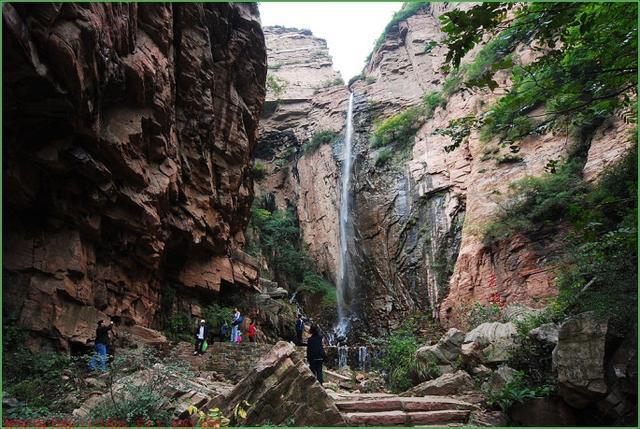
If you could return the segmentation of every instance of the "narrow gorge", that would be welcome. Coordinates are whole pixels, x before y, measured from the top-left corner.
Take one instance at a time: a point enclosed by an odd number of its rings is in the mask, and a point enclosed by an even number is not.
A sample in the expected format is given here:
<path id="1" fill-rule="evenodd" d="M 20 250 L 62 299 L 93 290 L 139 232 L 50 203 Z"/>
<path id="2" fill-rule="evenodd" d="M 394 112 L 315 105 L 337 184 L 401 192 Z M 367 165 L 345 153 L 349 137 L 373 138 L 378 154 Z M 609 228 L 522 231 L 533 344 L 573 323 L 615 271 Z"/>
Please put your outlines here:
<path id="1" fill-rule="evenodd" d="M 122 419 L 127 425 L 157 419 L 163 423 L 310 426 L 425 425 L 524 426 L 637 425 L 637 3 L 411 3 L 399 4 L 357 76 L 341 76 L 326 41 L 308 29 L 261 24 L 262 3 L 83 3 L 3 4 L 3 203 L 3 386 L 4 422 L 20 419 Z M 114 322 L 109 378 L 88 371 L 98 320 Z M 319 383 L 304 362 L 311 325 L 322 332 L 327 356 L 324 386 Z M 206 319 L 210 349 L 202 356 L 192 352 L 196 325 Z M 227 342 L 233 310 L 240 309 L 243 344 Z M 296 333 L 296 317 L 306 322 L 305 331 Z M 51 385 L 51 395 L 37 391 L 40 383 Z"/>

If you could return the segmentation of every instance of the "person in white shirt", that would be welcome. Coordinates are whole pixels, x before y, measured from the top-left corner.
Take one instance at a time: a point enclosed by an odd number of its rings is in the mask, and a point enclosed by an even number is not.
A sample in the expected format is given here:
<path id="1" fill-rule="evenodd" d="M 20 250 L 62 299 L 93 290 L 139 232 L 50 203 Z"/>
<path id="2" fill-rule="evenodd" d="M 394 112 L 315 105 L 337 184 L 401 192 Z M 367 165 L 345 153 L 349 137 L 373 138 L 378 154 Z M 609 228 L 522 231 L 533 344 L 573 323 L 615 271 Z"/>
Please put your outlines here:
<path id="1" fill-rule="evenodd" d="M 205 341 L 208 337 L 208 328 L 206 325 L 206 320 L 202 319 L 196 329 L 195 336 L 196 337 L 194 355 L 203 354 L 202 347 Z"/>

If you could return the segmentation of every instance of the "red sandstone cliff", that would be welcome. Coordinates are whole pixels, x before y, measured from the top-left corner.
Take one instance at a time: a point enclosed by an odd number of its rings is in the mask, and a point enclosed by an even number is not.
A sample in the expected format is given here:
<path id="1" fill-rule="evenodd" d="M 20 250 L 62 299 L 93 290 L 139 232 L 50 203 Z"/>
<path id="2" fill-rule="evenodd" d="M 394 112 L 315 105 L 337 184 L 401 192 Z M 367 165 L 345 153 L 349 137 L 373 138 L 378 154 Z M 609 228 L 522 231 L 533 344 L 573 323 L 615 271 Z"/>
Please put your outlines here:
<path id="1" fill-rule="evenodd" d="M 74 343 L 83 344 L 92 335 L 97 318 L 114 317 L 122 323 L 156 327 L 163 313 L 172 309 L 160 307 L 168 289 L 178 292 L 172 307 L 213 300 L 221 290 L 256 287 L 258 276 L 254 261 L 241 252 L 253 194 L 250 165 L 265 93 L 266 52 L 256 4 L 63 4 L 4 4 L 4 152 L 4 223 L 3 264 L 5 316 L 14 317 L 38 339 L 45 338 L 65 348 Z"/>

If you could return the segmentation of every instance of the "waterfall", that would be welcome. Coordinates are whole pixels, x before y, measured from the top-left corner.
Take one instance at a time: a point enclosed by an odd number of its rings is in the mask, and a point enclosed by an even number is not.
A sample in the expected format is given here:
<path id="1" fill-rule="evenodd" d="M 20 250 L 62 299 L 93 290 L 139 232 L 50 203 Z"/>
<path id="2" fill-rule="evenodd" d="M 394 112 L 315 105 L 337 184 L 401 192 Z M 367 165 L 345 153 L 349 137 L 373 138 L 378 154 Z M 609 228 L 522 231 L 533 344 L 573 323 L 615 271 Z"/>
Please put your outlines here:
<path id="1" fill-rule="evenodd" d="M 341 195 L 339 219 L 340 251 L 339 269 L 337 287 L 338 323 L 336 328 L 336 332 L 341 335 L 345 335 L 349 324 L 348 311 L 350 304 L 350 290 L 351 286 L 347 277 L 347 272 L 349 261 L 349 254 L 347 246 L 347 230 L 349 218 L 350 183 L 352 164 L 352 144 L 353 126 L 352 122 L 353 112 L 353 93 L 350 93 L 348 104 L 346 123 L 346 131 L 343 154 L 343 161 L 341 179 Z"/>
<path id="2" fill-rule="evenodd" d="M 358 354 L 359 368 L 360 370 L 365 372 L 369 371 L 370 367 L 371 361 L 370 355 L 367 346 L 360 346 L 358 349 Z"/>
<path id="3" fill-rule="evenodd" d="M 348 362 L 348 347 L 343 345 L 342 346 L 338 346 L 337 350 L 338 356 L 338 368 L 343 368 L 347 366 Z"/>

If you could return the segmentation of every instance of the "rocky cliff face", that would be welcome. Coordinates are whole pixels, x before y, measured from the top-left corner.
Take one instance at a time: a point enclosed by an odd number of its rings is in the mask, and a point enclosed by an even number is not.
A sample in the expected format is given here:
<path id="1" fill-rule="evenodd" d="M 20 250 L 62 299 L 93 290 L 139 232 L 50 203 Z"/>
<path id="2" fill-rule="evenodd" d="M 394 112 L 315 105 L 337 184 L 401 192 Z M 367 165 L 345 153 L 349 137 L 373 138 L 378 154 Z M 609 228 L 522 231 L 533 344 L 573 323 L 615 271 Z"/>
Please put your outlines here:
<path id="1" fill-rule="evenodd" d="M 253 193 L 250 169 L 265 92 L 266 52 L 256 4 L 73 4 L 4 5 L 4 223 L 4 258 L 3 263 L 5 315 L 16 317 L 20 325 L 62 347 L 83 343 L 93 335 L 96 319 L 111 317 L 125 324 L 157 326 L 162 316 L 179 305 L 188 307 L 196 301 L 205 302 L 228 290 L 256 288 L 257 276 L 255 262 L 241 251 Z"/>
<path id="2" fill-rule="evenodd" d="M 313 36 L 309 31 L 279 27 L 264 28 L 269 63 L 267 100 L 260 124 L 260 135 L 255 163 L 265 165 L 265 178 L 255 182 L 256 198 L 271 199 L 279 210 L 292 206 L 297 213 L 303 238 L 320 271 L 330 278 L 334 278 L 337 268 L 339 254 L 338 245 L 338 210 L 340 197 L 339 180 L 339 159 L 342 153 L 340 140 L 335 145 L 323 144 L 313 151 L 303 149 L 317 132 L 330 131 L 343 134 L 345 123 L 348 98 L 348 92 L 339 74 L 333 68 L 325 41 Z"/>
<path id="3" fill-rule="evenodd" d="M 457 318 L 468 310 L 475 300 L 486 304 L 490 298 L 506 303 L 521 303 L 535 307 L 544 305 L 546 298 L 556 294 L 553 267 L 547 262 L 556 244 L 555 237 L 540 237 L 535 242 L 520 235 L 487 247 L 482 242 L 484 228 L 489 220 L 497 214 L 506 197 L 509 183 L 528 175 L 540 175 L 549 161 L 565 158 L 573 140 L 562 133 L 528 137 L 522 142 L 517 162 L 503 162 L 510 149 L 500 147 L 496 141 L 481 143 L 477 130 L 472 130 L 459 147 L 449 153 L 444 148 L 452 143 L 451 137 L 439 133 L 453 121 L 477 116 L 511 86 L 507 72 L 497 75 L 499 87 L 493 91 L 460 89 L 447 96 L 445 106 L 436 108 L 433 117 L 424 121 L 417 132 L 413 147 L 403 152 L 396 151 L 384 166 L 376 166 L 376 161 L 384 150 L 371 148 L 370 136 L 375 124 L 411 106 L 418 105 L 425 93 L 442 90 L 445 82 L 441 69 L 447 49 L 434 43 L 445 39 L 437 17 L 457 5 L 436 4 L 426 8 L 392 28 L 365 68 L 362 77 L 350 85 L 358 101 L 355 109 L 356 149 L 353 218 L 355 223 L 352 249 L 360 290 L 361 315 L 372 330 L 395 328 L 410 311 L 419 310 L 430 312 L 444 323 L 457 323 Z M 622 120 L 612 120 L 602 125 L 587 141 L 590 148 L 584 176 L 594 181 L 604 167 L 619 159 L 628 146 L 628 127 Z M 525 64 L 532 61 L 534 53 L 527 47 L 519 46 L 514 54 L 516 63 Z M 472 62 L 479 49 L 474 49 L 463 62 Z"/>

